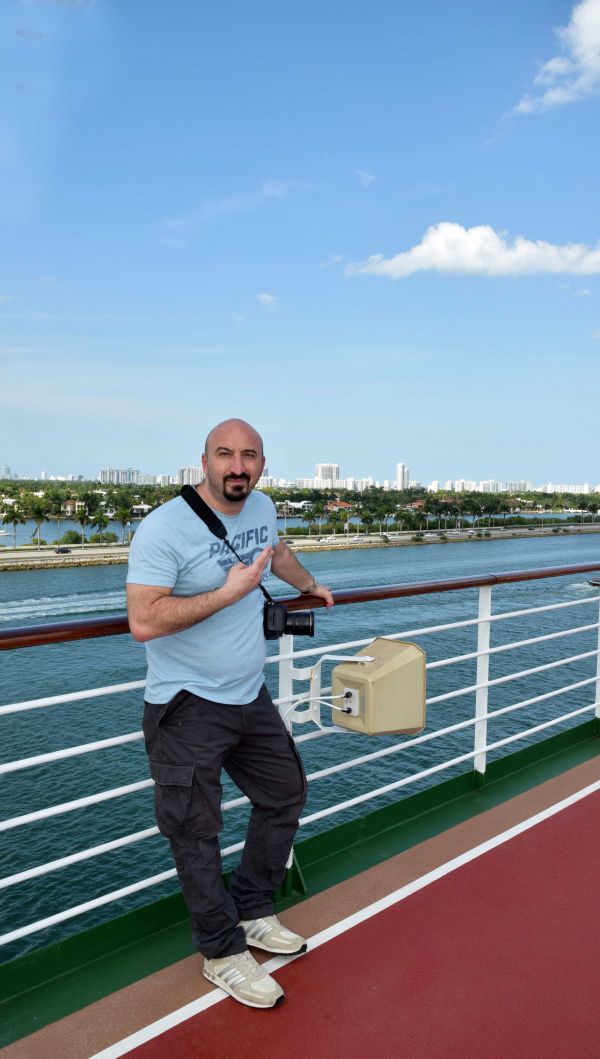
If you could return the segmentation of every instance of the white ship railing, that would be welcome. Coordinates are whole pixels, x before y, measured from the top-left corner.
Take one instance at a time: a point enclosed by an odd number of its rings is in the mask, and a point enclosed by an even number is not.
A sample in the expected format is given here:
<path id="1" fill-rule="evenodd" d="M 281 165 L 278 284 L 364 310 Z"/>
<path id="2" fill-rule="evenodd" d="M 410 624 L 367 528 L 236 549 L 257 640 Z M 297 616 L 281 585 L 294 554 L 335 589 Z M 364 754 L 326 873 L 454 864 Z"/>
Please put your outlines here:
<path id="1" fill-rule="evenodd" d="M 426 663 L 428 672 L 476 660 L 476 681 L 427 699 L 429 725 L 436 712 L 430 708 L 469 694 L 475 694 L 474 716 L 409 738 L 400 738 L 392 745 L 309 773 L 309 783 L 394 755 L 472 727 L 473 748 L 414 773 L 303 816 L 299 825 L 303 827 L 470 762 L 476 775 L 484 776 L 489 753 L 587 715 L 600 718 L 600 596 L 593 595 L 562 602 L 495 613 L 491 610 L 493 585 L 600 570 L 600 565 L 585 564 L 574 567 L 442 582 L 335 594 L 337 602 L 363 601 L 367 598 L 382 599 L 479 586 L 478 615 L 465 620 L 408 628 L 385 636 L 390 639 L 426 638 L 457 629 L 473 628 L 477 636 L 477 649 Z M 319 660 L 333 652 L 351 652 L 370 643 L 373 637 L 296 650 L 292 636 L 283 636 L 278 653 L 266 661 L 279 669 L 279 697 L 275 700 L 289 727 L 311 725 L 311 730 L 295 737 L 298 744 L 347 732 L 329 724 L 328 709 L 322 698 L 332 689 L 322 686 Z M 594 658 L 593 675 L 526 698 L 496 710 L 489 710 L 489 690 L 520 679 Z M 176 877 L 174 867 L 1 934 L 0 945 L 5 945 Z M 489 679 L 490 658 L 538 644 L 580 636 L 595 633 L 594 647 Z M 1 878 L 0 889 L 5 889 L 158 835 L 155 825 Z M 499 739 L 489 741 L 488 726 L 501 717 L 588 688 L 591 701 Z M 132 794 L 154 785 L 152 779 L 143 779 L 0 821 L 0 831 L 7 831 Z M 564 610 L 578 619 L 573 626 L 491 647 L 491 629 L 499 623 Z M 15 760 L 0 765 L 0 776 L 142 740 L 143 732 L 134 732 Z M 140 680 L 4 705 L 0 709 L 3 716 L 143 689 L 145 682 Z M 17 646 L 45 642 L 41 628 L 16 630 L 23 635 Z M 244 796 L 225 801 L 223 809 L 226 813 L 248 802 Z M 0 636 L 0 648 L 10 649 L 14 629 Z M 221 850 L 224 857 L 240 851 L 244 842 L 237 842 Z M 85 636 L 95 635 L 87 622 Z M 287 601 L 297 609 L 298 600 Z"/>

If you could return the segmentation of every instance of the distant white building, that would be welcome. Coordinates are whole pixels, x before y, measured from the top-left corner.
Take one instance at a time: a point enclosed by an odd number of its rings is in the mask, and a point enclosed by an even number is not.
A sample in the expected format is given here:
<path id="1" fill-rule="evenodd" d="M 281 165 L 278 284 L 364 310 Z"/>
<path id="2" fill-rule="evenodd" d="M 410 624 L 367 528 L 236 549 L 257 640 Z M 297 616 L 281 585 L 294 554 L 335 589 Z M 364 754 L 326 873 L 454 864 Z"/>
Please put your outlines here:
<path id="1" fill-rule="evenodd" d="M 539 486 L 539 491 L 549 493 L 569 493 L 583 495 L 588 495 L 591 491 L 589 483 L 577 484 L 569 484 L 548 482 Z"/>
<path id="2" fill-rule="evenodd" d="M 195 485 L 201 482 L 204 477 L 204 473 L 201 467 L 188 466 L 180 467 L 177 473 L 177 484 L 182 485 Z"/>
<path id="3" fill-rule="evenodd" d="M 401 462 L 396 464 L 396 471 L 395 488 L 399 490 L 409 489 L 410 475 L 408 466 L 404 463 Z"/>
<path id="4" fill-rule="evenodd" d="M 335 487 L 335 483 L 337 483 L 339 478 L 339 465 L 331 463 L 318 463 L 315 467 L 315 480 L 331 481 L 332 486 L 316 486 L 316 488 L 324 488 Z"/>
<path id="5" fill-rule="evenodd" d="M 482 480 L 479 484 L 479 491 L 484 493 L 497 494 L 503 491 L 502 483 L 498 481 L 489 479 L 491 480 Z"/>
<path id="6" fill-rule="evenodd" d="M 105 468 L 101 469 L 98 475 L 98 481 L 102 484 L 138 484 L 139 472 L 137 469 L 129 467 L 120 469 L 114 468 Z M 67 480 L 72 480 L 73 476 L 68 476 Z"/>
<path id="7" fill-rule="evenodd" d="M 257 483 L 256 488 L 261 489 L 267 488 L 271 488 L 275 487 L 275 478 L 269 475 L 269 471 L 267 466 L 265 466 L 262 474 Z"/>

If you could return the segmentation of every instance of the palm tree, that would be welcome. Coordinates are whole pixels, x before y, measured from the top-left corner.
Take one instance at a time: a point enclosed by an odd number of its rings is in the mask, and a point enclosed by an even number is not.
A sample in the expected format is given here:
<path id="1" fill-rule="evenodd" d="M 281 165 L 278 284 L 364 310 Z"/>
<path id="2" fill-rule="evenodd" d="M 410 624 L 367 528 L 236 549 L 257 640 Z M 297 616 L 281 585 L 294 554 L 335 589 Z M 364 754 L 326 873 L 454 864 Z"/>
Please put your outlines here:
<path id="1" fill-rule="evenodd" d="M 41 526 L 47 519 L 45 508 L 42 502 L 36 498 L 31 504 L 29 508 L 28 515 L 35 523 L 36 527 L 32 535 L 32 539 L 37 533 L 37 547 L 39 552 L 40 547 L 40 543 Z"/>
<path id="2" fill-rule="evenodd" d="M 366 533 L 369 533 L 375 519 L 373 513 L 367 508 L 362 511 L 361 515 L 361 519 L 362 523 L 365 527 Z"/>
<path id="3" fill-rule="evenodd" d="M 116 511 L 113 519 L 120 524 L 122 528 L 122 545 L 125 546 L 125 534 L 126 528 L 130 525 L 131 515 L 131 509 L 122 505 Z"/>
<path id="4" fill-rule="evenodd" d="M 92 518 L 91 523 L 92 529 L 96 527 L 101 535 L 104 530 L 105 530 L 109 523 L 109 518 L 104 512 L 99 510 Z"/>
<path id="5" fill-rule="evenodd" d="M 304 509 L 301 515 L 301 520 L 308 525 L 308 531 L 309 537 L 311 534 L 311 530 L 314 526 L 316 522 L 315 514 L 312 509 Z"/>
<path id="6" fill-rule="evenodd" d="M 76 514 L 74 520 L 80 524 L 81 528 L 81 545 L 83 549 L 85 545 L 85 526 L 89 525 L 91 520 L 85 508 L 81 508 Z"/>
<path id="7" fill-rule="evenodd" d="M 319 528 L 319 535 L 322 530 L 322 520 L 325 513 L 326 507 L 326 501 L 322 499 L 318 499 L 313 502 L 313 512 L 318 520 Z"/>
<path id="8" fill-rule="evenodd" d="M 57 493 L 55 494 L 50 494 L 48 498 L 49 502 L 47 505 L 47 517 L 55 521 L 57 525 L 57 540 L 60 541 L 60 525 L 64 515 L 62 506 L 63 504 L 63 499 L 61 495 Z"/>
<path id="9" fill-rule="evenodd" d="M 12 524 L 13 530 L 13 547 L 16 551 L 16 531 L 17 525 L 25 524 L 28 520 L 27 515 L 19 508 L 18 504 L 14 504 L 3 514 L 2 519 L 3 524 L 6 525 Z"/>

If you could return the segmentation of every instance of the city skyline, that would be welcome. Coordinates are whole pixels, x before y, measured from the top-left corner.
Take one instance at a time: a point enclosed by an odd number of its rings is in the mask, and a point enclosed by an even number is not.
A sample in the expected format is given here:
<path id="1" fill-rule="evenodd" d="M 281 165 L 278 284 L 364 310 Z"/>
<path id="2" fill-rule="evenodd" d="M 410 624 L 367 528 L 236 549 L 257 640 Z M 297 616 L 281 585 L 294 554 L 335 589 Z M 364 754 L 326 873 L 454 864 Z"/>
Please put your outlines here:
<path id="1" fill-rule="evenodd" d="M 402 462 L 395 463 L 395 477 L 380 479 L 370 475 L 358 477 L 340 475 L 341 464 L 320 462 L 316 464 L 314 477 L 291 478 L 271 474 L 267 465 L 257 487 L 333 490 L 361 492 L 372 486 L 389 490 L 415 488 L 437 491 L 509 493 L 538 491 L 552 493 L 560 492 L 582 494 L 600 492 L 600 482 L 571 480 L 562 482 L 548 477 L 538 483 L 523 477 L 499 479 L 492 478 L 472 479 L 457 477 L 446 479 L 433 479 L 426 477 L 422 480 L 411 479 L 408 465 Z M 153 473 L 130 467 L 105 467 L 89 478 L 81 474 L 51 475 L 42 470 L 39 477 L 12 474 L 9 464 L 0 464 L 0 478 L 46 482 L 90 481 L 101 484 L 151 485 L 194 484 L 204 477 L 201 465 L 181 465 L 175 473 Z"/>
<path id="2" fill-rule="evenodd" d="M 175 7 L 149 0 L 56 3 L 29 0 L 1 6 L 4 154 L 0 177 L 0 426 L 2 458 L 24 474 L 63 468 L 94 476 L 101 462 L 166 470 L 199 462 L 204 438 L 214 423 L 236 414 L 258 426 L 272 471 L 298 479 L 326 455 L 341 452 L 349 474 L 394 480 L 394 463 L 405 459 L 415 477 L 518 480 L 524 470 L 530 480 L 596 480 L 597 456 L 592 434 L 600 388 L 600 141 L 600 0 L 543 0 L 421 5 L 371 3 L 282 5 L 272 0 L 209 6 L 183 0 Z"/>

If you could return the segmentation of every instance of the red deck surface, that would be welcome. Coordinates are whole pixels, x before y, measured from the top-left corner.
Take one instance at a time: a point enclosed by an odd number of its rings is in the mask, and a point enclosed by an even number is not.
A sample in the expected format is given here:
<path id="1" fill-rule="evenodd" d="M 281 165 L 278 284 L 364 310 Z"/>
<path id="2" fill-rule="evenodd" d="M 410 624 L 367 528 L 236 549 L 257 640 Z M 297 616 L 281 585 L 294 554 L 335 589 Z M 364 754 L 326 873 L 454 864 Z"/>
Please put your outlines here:
<path id="1" fill-rule="evenodd" d="M 593 794 L 332 940 L 275 973 L 287 994 L 281 1007 L 266 1012 L 245 1008 L 229 998 L 127 1054 L 136 1059 L 192 1059 L 273 1059 L 282 1056 L 343 1059 L 452 1059 L 469 1055 L 475 1059 L 564 1059 L 600 1056 L 600 793 Z"/>

